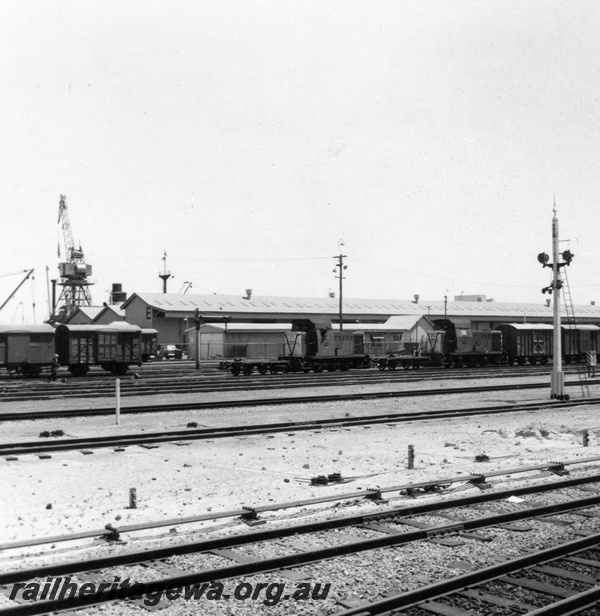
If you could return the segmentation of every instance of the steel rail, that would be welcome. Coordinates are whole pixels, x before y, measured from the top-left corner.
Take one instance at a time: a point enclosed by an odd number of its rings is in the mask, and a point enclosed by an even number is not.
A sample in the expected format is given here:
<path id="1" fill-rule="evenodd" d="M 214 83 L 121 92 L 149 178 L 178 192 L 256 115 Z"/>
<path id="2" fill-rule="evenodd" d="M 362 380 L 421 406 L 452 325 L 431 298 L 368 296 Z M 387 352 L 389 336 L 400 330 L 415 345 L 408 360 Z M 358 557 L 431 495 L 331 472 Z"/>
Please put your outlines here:
<path id="1" fill-rule="evenodd" d="M 166 412 L 182 410 L 201 410 L 205 409 L 251 407 L 319 403 L 342 401 L 386 399 L 398 398 L 423 397 L 440 394 L 451 395 L 547 388 L 547 383 L 539 384 L 530 383 L 525 384 L 453 388 L 443 390 L 431 389 L 400 391 L 370 392 L 319 395 L 315 396 L 277 397 L 237 400 L 227 400 L 200 402 L 191 402 L 155 405 L 144 405 L 122 406 L 120 410 L 121 414 L 132 414 Z M 67 409 L 48 411 L 27 411 L 0 413 L 0 421 L 29 420 L 35 418 L 74 417 L 78 416 L 111 415 L 115 412 L 113 406 L 93 409 Z M 575 400 L 571 401 L 573 405 L 589 404 L 596 404 L 600 403 L 600 398 L 590 398 L 586 400 Z M 562 405 L 568 402 L 549 401 L 549 404 Z M 574 383 L 565 383 L 565 386 L 578 385 Z"/>
<path id="2" fill-rule="evenodd" d="M 528 612 L 526 616 L 570 616 L 581 612 L 590 608 L 600 601 L 600 587 L 594 587 L 570 597 L 541 608 Z"/>
<path id="3" fill-rule="evenodd" d="M 450 595 L 470 586 L 479 585 L 510 573 L 545 562 L 549 562 L 600 545 L 600 533 L 598 533 L 531 554 L 446 580 L 411 591 L 403 593 L 365 604 L 361 606 L 337 613 L 336 616 L 363 616 L 387 613 L 393 610 L 405 609 L 418 606 L 426 601 Z M 528 615 L 539 613 L 555 616 L 566 614 L 564 612 L 551 610 L 547 612 L 536 610 Z M 542 609 L 556 608 L 557 602 L 552 605 Z M 596 588 L 596 592 L 600 593 L 600 589 Z"/>
<path id="4" fill-rule="evenodd" d="M 444 510 L 502 500 L 508 497 L 523 494 L 535 494 L 576 487 L 600 481 L 600 475 L 589 477 L 575 478 L 491 493 L 487 492 L 476 495 L 405 507 L 397 507 L 376 513 L 348 516 L 327 520 L 287 526 L 283 528 L 263 530 L 227 537 L 209 539 L 147 550 L 134 551 L 100 558 L 66 562 L 0 573 L 0 584 L 4 585 L 35 578 L 70 574 L 88 570 L 104 569 L 169 558 L 174 556 L 234 547 L 297 535 L 314 533 L 410 516 L 422 515 Z M 420 529 L 406 533 L 361 541 L 347 544 L 360 547 L 357 551 L 398 545 L 419 539 L 425 539 L 434 534 L 441 534 L 454 530 L 473 530 L 519 520 L 581 509 L 600 504 L 600 494 L 581 499 L 499 514 L 481 518 L 424 529 Z M 297 564 L 292 562 L 285 567 Z"/>
<path id="5" fill-rule="evenodd" d="M 518 405 L 508 405 L 447 410 L 400 413 L 391 413 L 369 416 L 319 419 L 296 422 L 282 422 L 270 424 L 253 424 L 242 426 L 179 430 L 150 433 L 64 439 L 48 442 L 32 441 L 0 444 L 0 456 L 75 450 L 85 448 L 98 448 L 167 442 L 175 440 L 197 440 L 259 435 L 291 431 L 303 431 L 339 427 L 348 427 L 386 423 L 397 423 L 438 420 L 451 418 L 523 412 L 528 412 L 542 408 L 569 408 L 600 403 L 600 399 L 570 401 L 551 401 Z"/>
<path id="6" fill-rule="evenodd" d="M 184 375 L 174 384 L 173 377 L 156 377 L 150 376 L 141 381 L 130 378 L 121 378 L 122 396 L 144 395 L 155 395 L 162 381 L 169 381 L 162 384 L 161 393 L 191 393 L 221 391 L 255 391 L 267 389 L 285 389 L 334 386 L 344 383 L 360 385 L 369 384 L 380 384 L 384 382 L 404 383 L 418 381 L 462 380 L 488 378 L 526 378 L 532 373 L 512 373 L 507 374 L 489 373 L 466 373 L 447 375 L 423 373 L 419 376 L 407 375 L 403 371 L 393 379 L 385 374 L 373 373 L 347 376 L 347 373 L 334 376 L 328 375 L 315 378 L 306 376 L 290 377 L 274 380 L 272 376 L 253 380 L 246 377 L 232 381 L 222 379 L 215 375 L 200 378 L 194 375 Z M 113 394 L 113 377 L 108 377 L 101 383 L 82 383 L 69 379 L 69 389 L 45 386 L 24 390 L 13 386 L 8 392 L 5 384 L 0 399 L 7 402 L 16 401 L 54 399 L 57 394 L 74 398 L 84 397 L 102 398 Z M 589 380 L 588 384 L 596 384 L 600 382 Z M 579 382 L 573 382 L 574 387 Z"/>
<path id="7" fill-rule="evenodd" d="M 121 526 L 108 530 L 104 528 L 63 535 L 57 535 L 0 544 L 0 551 L 36 547 L 52 543 L 57 543 L 104 537 L 108 538 L 114 535 L 115 531 L 122 534 L 165 527 L 170 527 L 234 517 L 242 518 L 252 512 L 258 514 L 345 500 L 376 498 L 380 495 L 396 492 L 400 494 L 409 490 L 416 491 L 439 486 L 451 486 L 455 484 L 468 484 L 479 485 L 486 480 L 494 477 L 541 471 L 550 471 L 554 469 L 600 461 L 600 456 L 588 458 L 506 469 L 482 474 L 463 475 L 420 482 L 368 489 L 345 493 L 265 505 L 246 506 L 240 509 L 228 510 L 203 514 Z M 600 474 L 596 477 L 600 482 Z"/>
<path id="8" fill-rule="evenodd" d="M 398 546 L 420 540 L 425 540 L 437 534 L 481 529 L 514 521 L 567 512 L 600 504 L 600 495 L 576 501 L 566 502 L 513 512 L 494 515 L 483 518 L 364 540 L 298 553 L 164 578 L 147 583 L 136 583 L 136 597 L 174 587 L 234 578 L 296 567 L 356 553 Z M 298 534 L 294 526 L 276 531 L 262 531 L 241 536 L 210 540 L 177 546 L 73 563 L 66 563 L 0 574 L 0 583 L 7 584 L 40 577 L 64 575 L 88 570 L 108 569 L 116 566 L 162 559 L 179 554 L 195 553 Z M 76 597 L 41 601 L 0 610 L 0 616 L 14 616 L 44 614 L 49 612 L 79 608 L 114 601 L 111 591 L 103 590 L 95 595 L 92 599 Z M 393 600 L 404 601 L 407 594 L 414 601 L 430 597 L 421 589 L 403 595 L 371 604 L 367 608 L 385 606 L 385 611 L 394 607 Z M 569 551 L 578 551 L 600 543 L 600 534 L 570 542 Z M 480 582 L 482 572 L 493 571 L 495 575 L 502 575 L 513 570 L 504 563 L 470 575 L 473 583 Z M 303 526 L 310 532 L 341 527 L 342 520 L 332 520 Z M 386 512 L 385 516 L 359 516 L 353 524 L 362 524 L 392 516 L 391 512 Z M 542 551 L 540 560 L 550 560 L 555 553 L 562 555 L 563 546 Z M 438 594 L 442 588 L 446 595 L 456 582 L 452 579 L 435 585 Z M 517 560 L 521 568 L 531 564 L 532 555 Z M 380 613 L 359 608 L 343 614 Z M 415 510 L 401 511 L 397 515 L 415 515 Z"/>

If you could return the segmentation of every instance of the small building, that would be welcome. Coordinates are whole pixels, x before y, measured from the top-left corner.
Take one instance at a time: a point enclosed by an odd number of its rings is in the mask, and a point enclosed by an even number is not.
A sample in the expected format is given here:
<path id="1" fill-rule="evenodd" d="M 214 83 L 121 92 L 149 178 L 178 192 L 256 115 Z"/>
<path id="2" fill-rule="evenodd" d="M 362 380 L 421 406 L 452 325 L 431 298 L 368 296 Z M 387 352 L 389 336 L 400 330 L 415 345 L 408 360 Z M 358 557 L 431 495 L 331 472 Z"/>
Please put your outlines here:
<path id="1" fill-rule="evenodd" d="M 85 325 L 93 323 L 96 318 L 104 308 L 104 306 L 78 306 L 65 322 L 65 324 L 74 325 Z"/>
<path id="2" fill-rule="evenodd" d="M 104 325 L 114 322 L 121 321 L 125 321 L 125 311 L 119 306 L 115 305 L 111 305 L 105 304 L 95 318 L 94 317 L 93 324 Z"/>
<path id="3" fill-rule="evenodd" d="M 397 315 L 389 318 L 384 324 L 366 324 L 356 323 L 344 324 L 344 331 L 363 332 L 365 336 L 365 352 L 373 357 L 403 350 L 412 351 L 417 347 L 425 335 L 434 329 L 433 323 L 427 316 L 411 315 Z"/>

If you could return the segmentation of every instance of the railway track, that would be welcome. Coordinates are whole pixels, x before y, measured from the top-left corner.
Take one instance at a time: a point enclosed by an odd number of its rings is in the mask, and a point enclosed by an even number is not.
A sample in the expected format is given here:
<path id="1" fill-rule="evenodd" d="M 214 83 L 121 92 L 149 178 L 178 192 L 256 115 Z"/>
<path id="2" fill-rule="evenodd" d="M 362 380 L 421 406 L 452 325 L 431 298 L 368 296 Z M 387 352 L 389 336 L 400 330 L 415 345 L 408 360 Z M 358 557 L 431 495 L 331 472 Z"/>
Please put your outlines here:
<path id="1" fill-rule="evenodd" d="M 443 381 L 449 379 L 460 380 L 478 378 L 524 378 L 528 376 L 550 374 L 550 367 L 534 366 L 518 369 L 510 367 L 448 370 L 431 368 L 415 371 L 382 372 L 376 369 L 339 373 L 270 375 L 235 378 L 228 374 L 213 369 L 199 373 L 192 368 L 182 369 L 175 367 L 149 369 L 144 365 L 136 379 L 133 375 L 121 377 L 121 395 L 125 397 L 175 393 L 195 393 L 231 391 L 249 391 L 353 385 L 367 385 L 391 383 L 412 383 L 416 381 Z M 88 398 L 114 396 L 114 378 L 103 371 L 84 378 L 64 377 L 65 382 L 48 383 L 44 380 L 18 379 L 0 379 L 0 400 L 7 401 L 43 400 L 61 398 Z M 567 368 L 564 374 L 576 376 L 577 368 Z"/>
<path id="2" fill-rule="evenodd" d="M 514 384 L 436 389 L 418 389 L 401 391 L 397 390 L 285 397 L 286 396 L 273 396 L 265 398 L 250 398 L 234 400 L 216 400 L 204 402 L 192 402 L 150 405 L 133 405 L 121 407 L 121 414 L 130 414 L 151 413 L 222 408 L 235 408 L 251 406 L 265 406 L 364 400 L 419 397 L 443 394 L 450 395 L 548 388 L 548 383 L 518 383 Z M 0 412 L 0 421 L 13 421 L 60 417 L 94 416 L 111 415 L 115 413 L 114 407 L 67 409 L 54 409 L 46 411 L 37 411 L 27 410 Z M 574 400 L 572 404 L 597 404 L 600 400 L 596 398 L 588 398 L 580 400 Z M 579 387 L 579 382 L 566 382 L 564 387 Z M 588 381 L 588 384 L 599 384 L 600 380 Z M 550 402 L 555 405 L 560 403 Z"/>
<path id="3" fill-rule="evenodd" d="M 25 548 L 39 548 L 44 545 L 102 538 L 108 540 L 114 537 L 167 527 L 181 527 L 185 525 L 231 518 L 252 523 L 261 521 L 261 515 L 289 509 L 305 508 L 340 501 L 352 502 L 357 499 L 385 503 L 384 497 L 428 495 L 448 495 L 466 488 L 479 486 L 483 489 L 488 489 L 490 480 L 534 473 L 561 475 L 569 475 L 571 467 L 599 463 L 600 457 L 592 457 L 583 459 L 570 460 L 505 469 L 474 475 L 462 475 L 400 485 L 386 486 L 370 489 L 360 489 L 350 492 L 266 505 L 251 504 L 242 508 L 150 522 L 98 529 L 62 535 L 42 537 L 0 544 L 0 554 Z"/>
<path id="4" fill-rule="evenodd" d="M 0 456 L 14 456 L 32 453 L 36 454 L 61 451 L 84 450 L 98 448 L 144 445 L 174 441 L 228 438 L 239 436 L 261 435 L 295 431 L 311 431 L 332 428 L 347 428 L 384 423 L 391 425 L 408 422 L 459 418 L 486 415 L 496 415 L 508 413 L 529 412 L 547 408 L 569 408 L 600 403 L 599 399 L 556 402 L 552 401 L 431 411 L 395 412 L 366 416 L 319 419 L 297 422 L 288 422 L 196 429 L 191 428 L 180 430 L 110 436 L 62 439 L 46 442 L 40 440 L 0 445 Z"/>
<path id="5" fill-rule="evenodd" d="M 573 615 L 595 608 L 588 616 L 598 614 L 596 607 L 600 599 L 600 588 L 597 584 L 600 576 L 600 533 L 565 543 L 555 547 L 508 561 L 418 589 L 411 592 L 403 593 L 341 612 L 337 616 L 367 616 L 383 614 L 405 614 L 409 616 L 430 616 L 436 614 L 451 616 L 466 616 L 486 613 L 527 614 L 531 616 L 544 616 Z M 469 563 L 463 562 L 461 567 L 470 569 Z"/>
<path id="6" fill-rule="evenodd" d="M 181 543 L 175 542 L 149 549 L 124 551 L 118 543 L 100 557 L 58 562 L 0 573 L 3 594 L 13 597 L 13 604 L 0 610 L 0 616 L 35 615 L 69 610 L 112 602 L 125 597 L 143 606 L 145 597 L 172 589 L 227 580 L 247 579 L 262 573 L 269 573 L 277 578 L 296 581 L 310 579 L 327 561 L 330 574 L 335 570 L 343 577 L 348 566 L 357 566 L 355 556 L 367 557 L 374 567 L 381 563 L 388 574 L 380 582 L 392 582 L 401 572 L 407 547 L 414 546 L 413 552 L 437 550 L 443 555 L 449 546 L 494 543 L 500 552 L 503 544 L 520 545 L 514 537 L 536 528 L 561 527 L 570 540 L 560 542 L 553 533 L 553 547 L 534 551 L 526 556 L 485 567 L 458 577 L 447 572 L 441 582 L 411 591 L 360 603 L 352 596 L 338 596 L 336 604 L 347 607 L 346 615 L 385 613 L 400 608 L 417 609 L 432 598 L 441 603 L 467 586 L 478 585 L 479 596 L 468 598 L 479 605 L 479 611 L 462 611 L 453 604 L 445 612 L 428 610 L 431 604 L 426 604 L 427 614 L 480 615 L 494 612 L 481 610 L 481 606 L 498 606 L 491 597 L 497 596 L 486 584 L 502 582 L 528 591 L 527 600 L 519 602 L 509 595 L 496 598 L 505 605 L 539 609 L 579 594 L 578 601 L 596 602 L 598 598 L 591 589 L 593 575 L 557 573 L 563 562 L 592 569 L 600 567 L 600 533 L 583 536 L 600 523 L 600 475 L 596 474 L 507 490 L 485 491 L 476 494 L 424 503 L 411 501 L 406 506 L 384 508 L 385 503 L 375 512 L 266 529 Z M 94 597 L 52 597 L 30 602 L 22 593 L 32 581 L 72 575 L 80 582 L 96 584 Z M 116 598 L 110 587 L 115 574 L 135 581 L 135 590 Z M 560 592 L 561 582 L 552 584 L 539 579 L 539 575 L 549 575 L 559 580 L 571 579 L 583 585 L 574 592 Z M 528 495 L 530 504 L 505 502 L 508 497 Z M 531 604 L 532 591 L 547 598 Z M 535 495 L 554 502 L 535 503 Z M 534 575 L 518 573 L 524 569 Z"/>

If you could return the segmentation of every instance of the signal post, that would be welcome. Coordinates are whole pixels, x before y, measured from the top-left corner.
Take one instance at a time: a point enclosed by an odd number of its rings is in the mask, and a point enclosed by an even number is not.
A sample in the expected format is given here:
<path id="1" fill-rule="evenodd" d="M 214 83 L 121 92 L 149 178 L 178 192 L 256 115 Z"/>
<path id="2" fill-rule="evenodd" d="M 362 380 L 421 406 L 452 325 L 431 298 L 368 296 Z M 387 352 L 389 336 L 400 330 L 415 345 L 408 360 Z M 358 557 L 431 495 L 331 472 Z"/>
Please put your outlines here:
<path id="1" fill-rule="evenodd" d="M 569 265 L 574 255 L 568 249 L 562 253 L 563 262 L 559 262 L 559 229 L 556 208 L 553 209 L 552 231 L 553 262 L 548 264 L 549 256 L 545 253 L 540 253 L 537 260 L 545 267 L 551 267 L 553 274 L 552 282 L 549 286 L 542 289 L 542 293 L 554 294 L 553 309 L 553 365 L 551 381 L 551 399 L 568 400 L 569 396 L 564 393 L 564 375 L 562 367 L 561 323 L 560 300 L 560 292 L 563 282 L 560 276 L 560 268 Z"/>

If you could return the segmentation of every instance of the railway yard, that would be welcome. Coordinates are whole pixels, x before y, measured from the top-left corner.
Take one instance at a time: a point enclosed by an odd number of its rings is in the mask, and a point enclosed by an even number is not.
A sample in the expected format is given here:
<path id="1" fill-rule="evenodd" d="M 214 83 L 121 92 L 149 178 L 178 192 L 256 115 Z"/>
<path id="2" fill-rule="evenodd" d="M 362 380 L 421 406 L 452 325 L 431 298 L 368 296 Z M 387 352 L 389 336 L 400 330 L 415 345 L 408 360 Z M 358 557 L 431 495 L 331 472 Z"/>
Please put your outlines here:
<path id="1" fill-rule="evenodd" d="M 52 613 L 142 614 L 156 609 L 165 614 L 397 614 L 424 615 L 598 613 L 596 584 L 600 576 L 600 422 L 597 416 L 600 383 L 592 378 L 581 387 L 575 366 L 565 372 L 570 401 L 549 401 L 549 366 L 515 370 L 508 366 L 458 370 L 364 371 L 236 377 L 205 364 L 199 374 L 191 361 L 148 364 L 121 380 L 121 417 L 115 425 L 115 378 L 93 369 L 86 378 L 64 377 L 55 382 L 4 377 L 0 380 L 2 433 L 0 439 L 0 486 L 4 499 L 0 540 L 0 615 Z M 73 583 L 95 589 L 93 601 L 50 589 L 68 576 Z"/>

